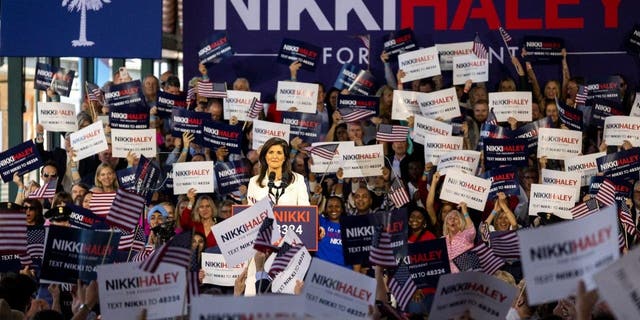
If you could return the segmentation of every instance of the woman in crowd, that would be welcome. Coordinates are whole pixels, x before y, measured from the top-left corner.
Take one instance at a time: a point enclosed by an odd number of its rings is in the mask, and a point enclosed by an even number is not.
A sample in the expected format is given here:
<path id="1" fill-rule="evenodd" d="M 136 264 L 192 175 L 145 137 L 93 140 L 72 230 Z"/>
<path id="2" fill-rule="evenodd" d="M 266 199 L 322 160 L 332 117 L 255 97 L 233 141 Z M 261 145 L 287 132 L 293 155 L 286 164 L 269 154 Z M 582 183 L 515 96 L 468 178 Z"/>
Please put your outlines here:
<path id="1" fill-rule="evenodd" d="M 217 223 L 217 212 L 215 204 L 212 198 L 206 195 L 201 196 L 196 200 L 196 190 L 192 188 L 188 190 L 187 196 L 189 200 L 187 207 L 182 212 L 180 220 L 180 224 L 183 230 L 191 230 L 205 235 L 207 248 L 212 247 L 217 245 L 217 242 L 211 229 L 211 227 Z"/>
<path id="2" fill-rule="evenodd" d="M 112 166 L 106 163 L 101 163 L 96 170 L 94 182 L 94 186 L 93 191 L 104 192 L 116 192 L 118 188 L 118 183 L 115 171 Z"/>
<path id="3" fill-rule="evenodd" d="M 323 215 L 321 215 L 319 223 L 320 227 L 319 233 L 318 250 L 316 254 L 317 258 L 339 265 L 350 268 L 352 267 L 345 264 L 342 245 L 341 236 L 340 218 L 345 211 L 344 203 L 341 197 L 332 196 L 327 199 L 326 209 Z"/>
<path id="4" fill-rule="evenodd" d="M 22 205 L 26 211 L 26 220 L 28 226 L 40 226 L 44 224 L 45 220 L 43 214 L 43 208 L 41 203 L 36 199 L 25 199 Z"/>
<path id="5" fill-rule="evenodd" d="M 448 213 L 445 219 L 443 229 L 443 235 L 446 239 L 447 248 L 450 264 L 451 272 L 456 273 L 460 271 L 453 261 L 454 258 L 468 250 L 474 247 L 474 241 L 476 234 L 476 230 L 472 221 L 469 215 L 466 203 L 462 202 L 459 205 L 460 211 L 456 210 L 453 210 Z"/>
<path id="6" fill-rule="evenodd" d="M 432 231 L 436 228 L 430 223 L 430 219 L 427 212 L 424 208 L 416 207 L 410 207 L 408 211 L 409 213 L 408 221 L 409 229 L 408 243 L 413 243 L 427 241 L 432 240 L 437 238 Z"/>

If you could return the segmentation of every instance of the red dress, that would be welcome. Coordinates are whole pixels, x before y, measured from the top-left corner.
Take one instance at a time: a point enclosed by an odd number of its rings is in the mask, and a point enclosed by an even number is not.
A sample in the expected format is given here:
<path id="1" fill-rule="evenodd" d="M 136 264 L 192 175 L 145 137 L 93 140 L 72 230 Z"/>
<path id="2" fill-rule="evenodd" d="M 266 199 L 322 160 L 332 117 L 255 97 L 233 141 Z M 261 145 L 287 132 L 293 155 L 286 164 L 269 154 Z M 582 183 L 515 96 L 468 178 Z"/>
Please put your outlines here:
<path id="1" fill-rule="evenodd" d="M 206 248 L 217 246 L 217 242 L 211 229 L 208 234 L 205 232 L 203 224 L 200 222 L 194 222 L 191 218 L 191 214 L 192 210 L 186 207 L 181 214 L 180 220 L 180 224 L 183 230 L 187 231 L 188 230 L 192 230 L 201 234 L 206 235 Z"/>

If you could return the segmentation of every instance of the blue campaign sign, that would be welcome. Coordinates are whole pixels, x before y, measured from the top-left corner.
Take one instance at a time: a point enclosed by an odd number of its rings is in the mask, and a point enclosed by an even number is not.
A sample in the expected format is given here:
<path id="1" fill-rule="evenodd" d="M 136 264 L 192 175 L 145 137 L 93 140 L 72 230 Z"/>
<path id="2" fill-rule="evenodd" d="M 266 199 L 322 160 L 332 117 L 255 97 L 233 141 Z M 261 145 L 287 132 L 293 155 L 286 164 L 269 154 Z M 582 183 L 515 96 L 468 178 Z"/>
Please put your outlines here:
<path id="1" fill-rule="evenodd" d="M 182 108 L 173 108 L 172 113 L 172 122 L 173 126 L 172 135 L 175 137 L 181 137 L 184 132 L 194 133 L 196 141 L 201 139 L 200 135 L 202 134 L 202 128 L 204 121 L 211 119 L 211 115 L 206 112 L 200 112 L 190 111 L 186 109 Z"/>
<path id="2" fill-rule="evenodd" d="M 489 179 L 492 182 L 489 194 L 488 199 L 492 199 L 496 197 L 498 192 L 502 192 L 508 195 L 519 195 L 520 191 L 518 180 L 518 169 L 513 166 L 504 166 L 502 167 L 493 169 L 484 173 L 482 177 L 485 179 Z"/>
<path id="3" fill-rule="evenodd" d="M 187 108 L 186 99 L 186 94 L 176 95 L 171 94 L 163 91 L 158 91 L 156 105 L 159 117 L 165 119 L 169 118 L 171 115 L 173 107 Z"/>
<path id="4" fill-rule="evenodd" d="M 320 52 L 320 48 L 305 42 L 292 39 L 288 39 L 284 38 L 278 55 L 277 62 L 288 65 L 295 61 L 301 61 L 301 68 L 310 71 L 315 71 L 317 59 Z"/>
<path id="5" fill-rule="evenodd" d="M 241 154 L 242 128 L 241 126 L 230 125 L 222 122 L 215 121 L 208 119 L 203 122 L 201 135 L 196 136 L 196 142 L 202 146 L 210 148 L 214 151 L 221 147 L 226 147 L 231 154 Z"/>
<path id="6" fill-rule="evenodd" d="M 148 58 L 161 59 L 162 39 L 161 16 L 162 2 L 155 0 L 114 1 L 104 0 L 73 0 L 51 1 L 26 0 L 24 1 L 2 1 L 1 6 L 0 56 L 56 56 L 93 57 Z"/>
<path id="7" fill-rule="evenodd" d="M 536 36 L 525 36 L 522 45 L 526 50 L 527 54 L 524 58 L 529 61 L 542 62 L 558 62 L 562 60 L 561 50 L 565 47 L 563 39 L 554 37 Z"/>
<path id="8" fill-rule="evenodd" d="M 59 95 L 68 97 L 70 93 L 72 85 L 74 79 L 75 71 L 71 70 L 67 71 L 63 68 L 54 67 L 48 64 L 38 62 L 36 66 L 36 71 L 34 88 L 40 90 L 46 90 L 51 87 Z"/>
<path id="9" fill-rule="evenodd" d="M 376 115 L 379 114 L 379 106 L 380 98 L 375 96 L 355 95 L 345 95 L 339 94 L 337 104 L 338 109 L 345 108 L 357 108 L 376 111 Z"/>
<path id="10" fill-rule="evenodd" d="M 451 273 L 446 240 L 447 239 L 441 238 L 428 241 L 420 242 L 409 244 L 408 249 L 409 270 L 418 288 L 436 288 L 439 277 L 444 274 Z"/>
<path id="11" fill-rule="evenodd" d="M 605 177 L 615 180 L 620 179 L 627 179 L 636 180 L 640 171 L 640 147 L 635 147 L 630 149 L 610 154 L 597 158 L 596 161 L 598 167 L 598 171 L 603 173 Z"/>
<path id="12" fill-rule="evenodd" d="M 217 180 L 218 193 L 225 194 L 236 192 L 240 186 L 245 185 L 249 182 L 250 176 L 249 168 L 245 165 L 244 161 L 233 161 L 231 162 L 217 162 L 215 165 L 216 182 Z"/>
<path id="13" fill-rule="evenodd" d="M 109 116 L 109 123 L 111 128 L 122 129 L 148 129 L 150 120 L 149 107 L 142 103 L 143 104 L 137 104 L 130 106 L 127 105 L 110 107 Z"/>
<path id="14" fill-rule="evenodd" d="M 322 128 L 322 118 L 320 114 L 316 114 L 295 112 L 282 112 L 282 123 L 290 125 L 290 133 L 291 137 L 300 137 L 305 142 L 312 143 L 321 141 L 320 136 L 323 135 Z"/>
<path id="15" fill-rule="evenodd" d="M 528 139 L 501 139 L 483 138 L 483 148 L 485 160 L 485 168 L 492 168 L 504 165 L 527 166 L 528 162 L 528 156 L 529 152 L 528 147 Z"/>
<path id="16" fill-rule="evenodd" d="M 233 56 L 234 52 L 230 44 L 227 36 L 225 32 L 218 32 L 208 37 L 207 37 L 205 41 L 201 43 L 201 48 L 198 52 L 198 56 L 200 60 L 200 63 L 206 64 L 211 62 L 216 63 L 220 62 L 224 58 Z"/>
<path id="17" fill-rule="evenodd" d="M 28 172 L 36 169 L 43 165 L 43 162 L 37 149 L 33 141 L 29 140 L 5 151 L 0 154 L 0 174 L 4 183 L 11 181 L 14 174 L 23 175 Z"/>
<path id="18" fill-rule="evenodd" d="M 135 80 L 128 82 L 110 86 L 107 91 L 104 95 L 106 103 L 109 107 L 120 106 L 126 106 L 140 104 L 145 104 L 145 98 L 141 89 L 141 80 Z"/>
<path id="19" fill-rule="evenodd" d="M 136 179 L 136 167 L 130 167 L 116 171 L 119 186 L 124 189 L 130 190 L 134 188 Z"/>

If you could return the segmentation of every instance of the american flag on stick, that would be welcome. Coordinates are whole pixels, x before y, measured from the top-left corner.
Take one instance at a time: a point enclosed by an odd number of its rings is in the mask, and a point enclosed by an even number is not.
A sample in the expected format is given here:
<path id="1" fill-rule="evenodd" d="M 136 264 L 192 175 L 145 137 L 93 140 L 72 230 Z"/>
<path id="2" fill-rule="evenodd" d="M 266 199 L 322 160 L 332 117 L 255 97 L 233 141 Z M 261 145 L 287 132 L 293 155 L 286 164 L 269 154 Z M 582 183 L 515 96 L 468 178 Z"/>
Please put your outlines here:
<path id="1" fill-rule="evenodd" d="M 104 96 L 102 91 L 99 86 L 96 85 L 87 81 L 86 83 L 86 87 L 87 91 L 86 93 L 89 101 L 96 101 L 101 103 L 104 104 Z"/>
<path id="2" fill-rule="evenodd" d="M 264 253 L 272 251 L 278 248 L 272 244 L 271 241 L 274 227 L 273 226 L 274 219 L 270 218 L 265 218 L 260 228 L 256 239 L 254 242 L 254 249 Z"/>
<path id="3" fill-rule="evenodd" d="M 125 231 L 130 232 L 134 230 L 143 211 L 145 203 L 145 199 L 141 196 L 135 193 L 126 190 L 120 187 L 117 191 L 105 222 L 111 226 L 117 227 Z"/>
<path id="4" fill-rule="evenodd" d="M 574 220 L 583 218 L 598 211 L 599 209 L 598 203 L 596 199 L 596 198 L 593 197 L 588 200 L 577 205 L 569 211 L 572 213 L 573 217 Z"/>
<path id="5" fill-rule="evenodd" d="M 46 184 L 28 195 L 29 200 L 30 199 L 49 199 L 54 197 L 56 192 L 57 180 L 58 179 L 52 179 Z"/>
<path id="6" fill-rule="evenodd" d="M 332 160 L 335 154 L 337 154 L 337 149 L 339 145 L 338 143 L 334 143 L 330 144 L 327 144 L 315 146 L 310 146 L 305 148 L 305 151 L 309 152 L 312 156 L 316 156 L 327 160 Z"/>
<path id="7" fill-rule="evenodd" d="M 392 267 L 396 267 L 397 265 L 392 246 L 391 245 L 391 235 L 387 232 L 383 231 L 383 227 L 381 226 L 376 227 L 372 238 L 372 242 L 371 249 L 369 255 L 369 260 L 372 265 L 376 265 L 388 268 Z"/>
<path id="8" fill-rule="evenodd" d="M 604 179 L 600 186 L 599 190 L 596 194 L 596 200 L 604 206 L 612 206 L 615 202 L 615 186 L 609 179 Z"/>
<path id="9" fill-rule="evenodd" d="M 130 249 L 134 251 L 140 251 L 144 249 L 146 241 L 146 239 L 143 228 L 139 227 L 131 233 L 127 233 L 122 235 L 119 243 L 118 250 L 128 250 Z"/>
<path id="10" fill-rule="evenodd" d="M 512 38 L 508 33 L 503 27 L 499 27 L 499 31 L 502 39 L 507 47 L 508 49 L 509 43 L 512 39 Z"/>
<path id="11" fill-rule="evenodd" d="M 578 88 L 574 101 L 577 106 L 581 106 L 585 105 L 588 95 L 588 90 L 587 86 L 582 85 L 578 85 Z"/>
<path id="12" fill-rule="evenodd" d="M 407 137 L 409 133 L 409 128 L 404 126 L 384 124 L 380 124 L 377 131 L 376 136 L 376 140 L 383 142 L 401 142 L 406 141 Z"/>
<path id="13" fill-rule="evenodd" d="M 499 257 L 506 259 L 519 259 L 520 255 L 519 248 L 519 240 L 517 234 L 515 230 L 511 231 L 499 231 L 490 233 L 490 241 L 491 247 L 495 254 Z"/>
<path id="14" fill-rule="evenodd" d="M 407 192 L 401 179 L 397 177 L 392 184 L 389 191 L 389 195 L 392 201 L 397 208 L 399 208 L 410 202 L 410 198 Z"/>
<path id="15" fill-rule="evenodd" d="M 297 253 L 301 249 L 302 245 L 290 244 L 286 242 L 279 248 L 276 256 L 269 271 L 269 275 L 273 278 L 286 269 L 288 265 L 292 259 Z"/>
<path id="16" fill-rule="evenodd" d="M 504 265 L 504 260 L 499 257 L 495 255 L 494 251 L 484 243 L 480 244 L 472 249 L 477 255 L 479 259 L 481 265 L 484 272 L 490 275 L 494 274 L 498 270 Z"/>
<path id="17" fill-rule="evenodd" d="M 627 205 L 625 201 L 618 201 L 618 216 L 625 232 L 630 235 L 635 236 L 639 233 L 636 227 L 632 218 L 630 209 L 628 205 Z"/>
<path id="18" fill-rule="evenodd" d="M 254 97 L 252 101 L 249 109 L 247 115 L 247 117 L 252 119 L 256 119 L 263 110 L 264 108 L 264 104 L 256 98 Z"/>
<path id="19" fill-rule="evenodd" d="M 365 119 L 371 117 L 375 115 L 375 111 L 357 108 L 341 108 L 338 110 L 341 115 L 343 120 L 346 122 L 353 122 Z"/>
<path id="20" fill-rule="evenodd" d="M 192 231 L 184 232 L 175 236 L 156 250 L 153 254 L 140 264 L 140 268 L 148 272 L 154 273 L 161 262 L 168 263 L 184 267 L 185 268 L 189 268 L 190 264 L 190 260 L 192 253 L 191 247 L 192 235 Z"/>
<path id="21" fill-rule="evenodd" d="M 104 218 L 108 215 L 113 202 L 116 196 L 116 192 L 94 192 L 89 202 L 89 206 L 91 211 L 92 211 L 97 215 Z"/>
<path id="22" fill-rule="evenodd" d="M 482 59 L 488 59 L 488 52 L 484 45 L 483 44 L 478 33 L 477 32 L 473 41 L 473 45 L 472 49 L 477 58 Z"/>
<path id="23" fill-rule="evenodd" d="M 390 292 L 394 295 L 400 309 L 404 310 L 417 289 L 417 287 L 411 276 L 408 265 L 402 263 L 397 269 L 394 274 L 390 279 L 388 284 Z"/>

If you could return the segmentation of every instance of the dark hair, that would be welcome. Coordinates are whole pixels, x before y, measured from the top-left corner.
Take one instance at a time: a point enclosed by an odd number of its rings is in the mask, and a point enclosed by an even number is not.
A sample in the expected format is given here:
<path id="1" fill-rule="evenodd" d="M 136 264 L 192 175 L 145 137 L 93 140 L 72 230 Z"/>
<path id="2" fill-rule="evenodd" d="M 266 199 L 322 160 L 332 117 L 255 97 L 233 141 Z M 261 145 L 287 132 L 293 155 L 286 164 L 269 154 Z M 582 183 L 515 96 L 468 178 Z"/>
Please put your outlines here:
<path id="1" fill-rule="evenodd" d="M 25 312 L 30 302 L 31 295 L 36 292 L 37 288 L 36 282 L 28 276 L 11 272 L 3 276 L 0 282 L 0 299 L 4 299 L 12 309 Z"/>
<path id="2" fill-rule="evenodd" d="M 335 111 L 337 107 L 337 104 L 334 109 L 334 106 L 331 106 L 330 101 L 331 94 L 334 92 L 339 92 L 341 91 L 334 87 L 332 87 L 327 91 L 325 93 L 324 102 L 326 106 L 328 106 L 331 111 Z"/>
<path id="3" fill-rule="evenodd" d="M 49 309 L 50 310 L 43 310 L 36 313 L 31 319 L 34 320 L 64 320 L 65 318 L 60 312 Z"/>
<path id="4" fill-rule="evenodd" d="M 60 170 L 59 171 L 58 166 L 56 162 L 52 160 L 49 160 L 45 162 L 41 168 L 40 173 L 42 174 L 44 172 L 44 168 L 48 166 L 52 166 L 53 167 L 56 169 L 56 174 L 58 174 Z"/>
<path id="5" fill-rule="evenodd" d="M 328 197 L 327 196 L 326 202 L 327 203 L 331 200 L 337 200 L 340 202 L 341 210 L 341 215 L 344 214 L 346 214 L 346 209 L 345 202 L 343 198 L 338 196 L 333 195 Z M 325 205 L 325 212 L 322 212 L 326 214 L 326 204 Z"/>
<path id="6" fill-rule="evenodd" d="M 294 177 L 291 166 L 291 163 L 288 158 L 290 151 L 290 147 L 288 143 L 284 140 L 280 138 L 273 137 L 266 141 L 262 147 L 259 155 L 260 169 L 260 173 L 256 182 L 260 187 L 264 187 L 262 184 L 263 179 L 267 176 L 268 164 L 267 166 L 266 157 L 267 153 L 270 148 L 277 145 L 282 146 L 285 158 L 282 167 L 282 175 L 283 181 L 289 184 L 294 181 Z"/>
<path id="7" fill-rule="evenodd" d="M 23 205 L 28 203 L 35 212 L 35 224 L 39 226 L 44 225 L 45 221 L 43 214 L 43 208 L 42 204 L 39 200 L 35 199 L 28 199 L 30 198 L 23 200 Z"/>
<path id="8" fill-rule="evenodd" d="M 435 234 L 436 229 L 433 225 L 427 211 L 423 208 L 412 204 L 412 205 L 409 206 L 408 211 L 408 215 L 407 219 L 408 219 L 412 212 L 416 211 L 420 213 L 422 215 L 425 222 L 425 226 L 420 232 L 420 233 L 417 238 L 418 239 L 427 231 L 431 232 Z"/>
<path id="9" fill-rule="evenodd" d="M 178 77 L 174 75 L 170 75 L 164 83 L 165 86 L 171 86 L 180 88 L 180 81 Z"/>
<path id="10" fill-rule="evenodd" d="M 346 123 L 341 123 L 337 125 L 334 131 L 333 141 L 339 141 L 337 135 L 337 133 L 338 129 L 342 128 L 343 129 L 346 131 L 348 130 L 347 125 Z"/>

